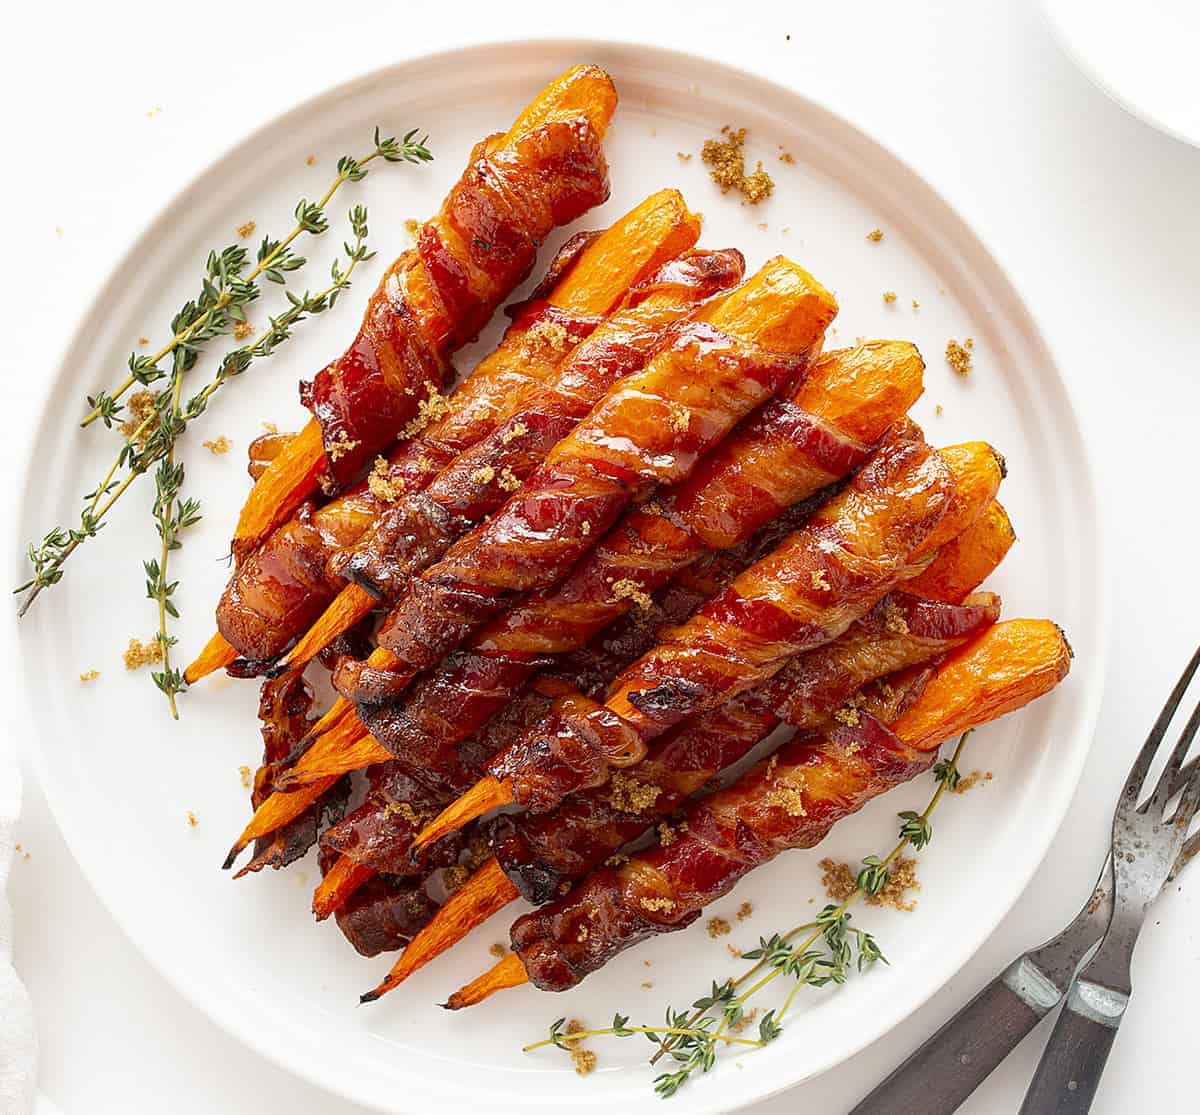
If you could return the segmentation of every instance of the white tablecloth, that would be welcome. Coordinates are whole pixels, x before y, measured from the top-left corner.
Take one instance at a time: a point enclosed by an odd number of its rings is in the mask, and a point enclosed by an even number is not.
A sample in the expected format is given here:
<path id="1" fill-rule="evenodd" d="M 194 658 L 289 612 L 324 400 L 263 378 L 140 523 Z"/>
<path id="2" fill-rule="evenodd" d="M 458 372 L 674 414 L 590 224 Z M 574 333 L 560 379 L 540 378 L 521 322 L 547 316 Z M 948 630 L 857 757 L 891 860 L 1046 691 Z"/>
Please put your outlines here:
<path id="1" fill-rule="evenodd" d="M 979 227 L 1036 308 L 1085 411 L 1110 509 L 1115 635 L 1101 726 L 1077 799 L 1050 855 L 1016 910 L 969 965 L 906 1024 L 836 1072 L 755 1109 L 755 1115 L 844 1110 L 958 1006 L 1008 958 L 1071 915 L 1095 875 L 1112 803 L 1132 752 L 1200 631 L 1200 606 L 1190 585 L 1200 544 L 1195 458 L 1200 407 L 1197 307 L 1200 302 L 1200 152 L 1161 136 L 1122 112 L 1072 67 L 1049 36 L 1032 1 L 739 5 L 613 0 L 599 6 L 461 2 L 452 6 L 294 2 L 283 4 L 21 6 L 7 14 L 0 79 L 5 105 L 6 262 L 0 271 L 5 343 L 1 389 L 12 432 L 19 433 L 24 403 L 66 328 L 148 216 L 234 138 L 328 84 L 390 60 L 396 45 L 437 48 L 472 39 L 620 33 L 683 48 L 694 44 L 800 88 L 849 116 L 910 160 Z M 358 1110 L 290 1077 L 236 1044 L 172 991 L 116 929 L 67 853 L 36 785 L 28 779 L 16 838 L 29 853 L 12 865 L 17 965 L 33 996 L 41 1054 L 40 1088 L 69 1115 L 237 1112 L 315 1115 Z M 1095 1111 L 1193 1112 L 1194 1006 L 1200 999 L 1200 887 L 1193 881 L 1157 906 L 1136 960 L 1134 1000 L 1113 1053 Z M 967 1105 L 976 1113 L 1015 1111 L 1039 1050 L 1028 1042 Z M 19 436 L 0 440 L 8 476 L 21 456 Z M 1030 461 L 1014 483 L 1043 483 Z"/>

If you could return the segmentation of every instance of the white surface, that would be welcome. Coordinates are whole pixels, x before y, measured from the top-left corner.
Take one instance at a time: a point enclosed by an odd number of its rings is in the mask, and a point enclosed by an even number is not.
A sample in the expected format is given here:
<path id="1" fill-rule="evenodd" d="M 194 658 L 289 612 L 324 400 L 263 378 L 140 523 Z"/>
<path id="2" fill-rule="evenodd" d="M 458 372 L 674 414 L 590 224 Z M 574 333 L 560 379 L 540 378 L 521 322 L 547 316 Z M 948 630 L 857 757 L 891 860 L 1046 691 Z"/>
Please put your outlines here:
<path id="1" fill-rule="evenodd" d="M 1024 539 L 992 583 L 1015 615 L 1052 615 L 1077 646 L 1074 676 L 1053 697 L 981 734 L 973 758 L 998 776 L 977 808 L 946 809 L 938 823 L 943 839 L 924 865 L 924 917 L 859 917 L 887 939 L 890 965 L 834 995 L 811 996 L 748 1076 L 726 1057 L 689 1099 L 690 1110 L 719 1111 L 763 1097 L 837 1064 L 906 1016 L 947 980 L 993 930 L 1033 873 L 1065 812 L 1093 737 L 1106 638 L 1094 490 L 1080 433 L 1053 364 L 1018 296 L 953 212 L 893 158 L 808 101 L 709 61 L 636 46 L 544 45 L 473 48 L 377 72 L 305 105 L 272 127 L 273 144 L 254 136 L 200 178 L 134 247 L 78 330 L 51 390 L 56 398 L 81 398 L 123 361 L 131 337 L 166 319 L 190 291 L 195 259 L 243 214 L 285 214 L 322 173 L 305 164 L 309 150 L 350 151 L 380 118 L 398 132 L 418 118 L 448 154 L 423 173 L 371 176 L 352 196 L 369 205 L 382 258 L 402 247 L 404 214 L 433 212 L 477 138 L 514 117 L 533 90 L 583 57 L 612 71 L 623 102 L 608 139 L 613 197 L 587 219 L 601 226 L 639 201 L 651 185 L 676 184 L 705 216 L 704 243 L 743 246 L 751 270 L 777 252 L 792 253 L 835 289 L 842 308 L 830 348 L 859 334 L 910 336 L 928 354 L 927 391 L 913 413 L 939 443 L 983 436 L 1003 449 L 1014 473 L 1003 498 Z M 555 1015 L 607 1020 L 618 1010 L 657 1020 L 663 1003 L 690 1004 L 730 962 L 725 948 L 696 925 L 683 936 L 649 941 L 567 995 L 551 999 L 526 989 L 462 1015 L 449 1015 L 436 1004 L 488 964 L 486 944 L 504 934 L 510 911 L 376 1006 L 359 1010 L 356 995 L 383 975 L 387 962 L 363 963 L 329 926 L 313 928 L 306 911 L 312 864 L 236 884 L 215 868 L 246 817 L 245 795 L 233 774 L 254 752 L 257 687 L 227 683 L 197 687 L 176 726 L 141 676 L 111 676 L 81 687 L 78 672 L 112 652 L 112 634 L 138 612 L 138 593 L 92 593 L 94 578 L 120 584 L 148 533 L 143 515 L 123 511 L 81 558 L 88 568 L 45 595 L 19 626 L 42 779 L 71 847 L 105 903 L 154 964 L 194 1002 L 253 1047 L 332 1090 L 392 1110 L 421 1111 L 440 1101 L 516 1112 L 529 1107 L 652 1110 L 640 1042 L 615 1046 L 585 1092 L 563 1057 L 523 1055 L 513 1033 L 536 1039 Z M 853 862 L 893 840 L 896 809 L 916 807 L 931 793 L 928 778 L 840 826 L 818 853 L 780 857 L 710 911 L 729 915 L 739 901 L 753 900 L 756 920 L 733 939 L 741 947 L 797 920 L 798 896 L 817 894 L 821 853 Z M 292 429 L 304 421 L 294 384 L 344 345 L 373 284 L 367 281 L 269 363 L 226 391 L 205 417 L 209 437 L 219 429 L 243 447 L 266 414 Z M 238 454 L 214 461 L 192 440 L 188 458 L 207 513 L 171 569 L 180 580 L 181 647 L 202 647 L 227 569 L 217 561 L 245 495 Z M 52 410 L 31 452 L 38 465 L 20 522 L 30 538 L 75 512 L 80 484 L 101 473 L 113 447 L 100 429 L 81 437 Z M 697 159 L 681 164 L 676 151 L 696 151 L 721 115 L 750 127 L 753 154 L 774 162 L 776 195 L 755 210 L 721 199 Z M 973 378 L 958 378 L 938 355 L 948 336 L 975 337 Z M 883 303 L 883 283 L 903 291 L 904 302 Z M 472 352 L 494 347 L 499 321 Z M 184 823 L 189 808 L 204 820 L 194 831 Z M 888 230 L 878 245 L 865 236 L 876 225 Z"/>
<path id="2" fill-rule="evenodd" d="M 1191 0 L 1141 0 L 1133 18 L 1129 6 L 1117 0 L 1045 0 L 1046 15 L 1065 49 L 1096 84 L 1124 106 L 1157 128 L 1200 147 L 1200 70 L 1195 62 L 1200 40 L 1200 7 Z"/>
<path id="3" fill-rule="evenodd" d="M 1191 425 L 1199 405 L 1190 315 L 1197 291 L 1197 233 L 1187 201 L 1200 183 L 1197 155 L 1146 130 L 1102 98 L 1063 60 L 1032 11 L 926 10 L 880 10 L 867 26 L 836 18 L 800 27 L 763 14 L 758 25 L 724 26 L 724 16 L 700 14 L 686 30 L 663 23 L 646 33 L 681 45 L 720 42 L 729 57 L 812 89 L 910 158 L 1000 247 L 1049 331 L 1068 374 L 1089 387 L 1094 436 L 1115 448 L 1099 462 L 1114 514 L 1116 647 L 1098 745 L 1077 801 L 1051 856 L 1015 913 L 957 979 L 904 1027 L 840 1070 L 760 1109 L 790 1111 L 800 1102 L 843 1110 L 1017 949 L 1052 928 L 1074 909 L 1095 866 L 1110 804 L 1132 748 L 1196 634 L 1196 604 L 1183 592 L 1166 607 L 1149 596 L 1151 587 L 1166 589 L 1199 542 L 1194 517 L 1172 518 L 1189 489 Z M 239 120 L 239 133 L 318 87 L 365 65 L 385 62 L 402 21 L 339 12 L 339 41 L 358 45 L 331 53 L 320 28 L 303 31 L 246 12 L 200 31 L 200 51 L 246 47 L 228 87 L 199 87 L 201 67 L 168 52 L 174 26 L 143 15 L 73 27 L 70 37 L 41 22 L 8 42 L 56 42 L 56 73 L 77 74 L 87 96 L 48 80 L 36 57 L 8 59 L 7 79 L 38 87 L 40 104 L 13 120 L 10 153 L 48 152 L 46 136 L 74 134 L 69 173 L 42 171 L 14 223 L 12 254 L 30 291 L 8 329 L 14 412 L 22 405 L 16 373 L 45 374 L 57 306 L 79 307 L 150 213 L 234 134 L 196 138 L 203 112 Z M 36 998 L 44 1053 L 43 1088 L 67 1111 L 350 1110 L 241 1050 L 167 989 L 122 939 L 80 880 L 30 786 L 22 839 L 33 855 L 17 867 L 18 960 Z M 1162 902 L 1138 958 L 1135 1000 L 1110 1063 L 1098 1110 L 1115 1111 L 1149 1103 L 1166 1112 L 1188 1109 L 1170 1067 L 1185 1064 L 1187 1027 L 1167 1023 L 1187 1017 L 1196 994 L 1197 903 L 1187 888 Z M 1033 1046 L 1020 1052 L 971 1104 L 975 1111 L 1013 1110 L 1037 1053 Z M 498 20 L 483 14 L 475 29 L 496 34 L 588 31 L 586 20 Z M 287 71 L 247 101 L 234 97 L 261 70 L 262 54 L 287 60 Z M 429 47 L 450 44 L 451 31 L 417 28 L 406 14 L 402 29 Z M 138 58 L 137 67 L 114 66 L 95 45 L 110 34 L 112 53 Z M 610 28 L 639 27 L 619 3 L 608 7 Z"/>

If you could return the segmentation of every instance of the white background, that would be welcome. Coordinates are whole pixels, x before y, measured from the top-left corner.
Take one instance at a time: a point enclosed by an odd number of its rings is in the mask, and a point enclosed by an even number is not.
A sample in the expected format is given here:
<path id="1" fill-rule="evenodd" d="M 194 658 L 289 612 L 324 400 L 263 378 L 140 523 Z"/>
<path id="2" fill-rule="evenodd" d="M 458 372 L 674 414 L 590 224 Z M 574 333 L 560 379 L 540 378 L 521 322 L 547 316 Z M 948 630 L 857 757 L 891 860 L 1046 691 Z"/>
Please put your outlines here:
<path id="1" fill-rule="evenodd" d="M 1113 648 L 1096 745 L 1074 806 L 1046 863 L 1015 910 L 971 964 L 907 1024 L 833 1073 L 754 1110 L 767 1115 L 799 1108 L 844 1111 L 1011 956 L 1065 922 L 1084 896 L 1098 867 L 1112 802 L 1133 750 L 1200 632 L 1200 606 L 1190 585 L 1200 547 L 1200 508 L 1193 479 L 1200 383 L 1195 323 L 1200 295 L 1200 152 L 1162 136 L 1122 112 L 1073 68 L 1050 37 L 1033 3 L 894 2 L 829 5 L 688 5 L 611 1 L 594 10 L 526 4 L 258 4 L 181 6 L 157 4 L 27 5 L 7 19 L 0 60 L 6 137 L 2 186 L 8 250 L 0 281 L 5 341 L 0 389 L 11 422 L 0 448 L 7 476 L 16 473 L 26 409 L 76 318 L 134 235 L 164 202 L 231 142 L 304 96 L 403 54 L 490 38 L 561 35 L 608 36 L 713 52 L 822 100 L 901 153 L 960 209 L 1015 277 L 1054 346 L 1090 429 L 1107 509 L 1114 617 Z M 122 936 L 75 867 L 30 776 L 19 840 L 31 856 L 13 866 L 17 963 L 34 997 L 42 1049 L 41 1087 L 69 1115 L 115 1112 L 353 1112 L 359 1110 L 296 1080 L 244 1050 L 174 993 Z M 1136 960 L 1134 1000 L 1113 1053 L 1095 1111 L 1193 1111 L 1191 1020 L 1200 994 L 1200 884 L 1193 880 L 1158 904 Z M 1037 1057 L 1034 1038 L 967 1105 L 976 1113 L 1014 1111 Z"/>

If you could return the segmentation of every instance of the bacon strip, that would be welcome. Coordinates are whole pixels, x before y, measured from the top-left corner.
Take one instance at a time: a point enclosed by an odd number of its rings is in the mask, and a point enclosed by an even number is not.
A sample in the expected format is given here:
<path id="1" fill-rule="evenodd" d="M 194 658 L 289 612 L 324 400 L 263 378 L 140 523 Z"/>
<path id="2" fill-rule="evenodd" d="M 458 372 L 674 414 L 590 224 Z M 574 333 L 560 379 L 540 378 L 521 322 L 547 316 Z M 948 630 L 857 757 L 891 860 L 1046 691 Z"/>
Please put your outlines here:
<path id="1" fill-rule="evenodd" d="M 858 810 L 870 799 L 928 769 L 941 740 L 1020 707 L 1053 689 L 1069 671 L 1070 652 L 1060 631 L 1046 620 L 1016 620 L 999 624 L 953 654 L 935 676 L 917 670 L 903 683 L 878 691 L 858 709 L 858 723 L 840 724 L 816 737 L 802 735 L 723 790 L 693 803 L 685 812 L 686 829 L 677 830 L 674 840 L 634 856 L 621 866 L 592 872 L 567 896 L 517 920 L 512 929 L 512 942 L 531 982 L 544 990 L 566 990 L 603 965 L 616 953 L 649 936 L 680 929 L 694 921 L 705 906 L 725 894 L 749 871 L 788 849 L 816 846 L 839 819 Z"/>
<path id="2" fill-rule="evenodd" d="M 580 66 L 550 84 L 507 133 L 481 142 L 436 216 L 422 228 L 416 248 L 403 254 L 390 268 L 372 298 L 357 336 L 347 351 L 302 388 L 302 400 L 313 413 L 320 437 L 306 427 L 260 478 L 240 518 L 234 542 L 234 555 L 240 562 L 313 491 L 323 466 L 332 483 L 344 488 L 414 417 L 428 386 L 437 391 L 446 375 L 449 355 L 476 334 L 502 300 L 529 274 L 539 245 L 552 228 L 569 222 L 608 197 L 609 183 L 600 142 L 617 100 L 610 78 L 595 66 Z"/>

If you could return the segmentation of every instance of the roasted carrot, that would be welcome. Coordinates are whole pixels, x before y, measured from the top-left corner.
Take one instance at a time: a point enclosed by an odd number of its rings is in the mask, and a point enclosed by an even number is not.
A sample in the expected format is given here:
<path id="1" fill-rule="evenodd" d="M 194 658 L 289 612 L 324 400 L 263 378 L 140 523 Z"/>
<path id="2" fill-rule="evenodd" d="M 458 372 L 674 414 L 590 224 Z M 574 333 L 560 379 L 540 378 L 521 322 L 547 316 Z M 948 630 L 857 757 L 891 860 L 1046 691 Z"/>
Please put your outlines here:
<path id="1" fill-rule="evenodd" d="M 546 86 L 505 135 L 478 145 L 467 172 L 447 197 L 441 212 L 423 227 L 417 247 L 404 254 L 391 269 L 369 307 L 360 334 L 346 354 L 320 373 L 306 396 L 315 418 L 259 478 L 240 516 L 234 543 L 235 557 L 244 558 L 315 489 L 318 477 L 330 468 L 338 484 L 345 484 L 362 463 L 381 450 L 416 413 L 416 395 L 406 395 L 405 387 L 424 396 L 424 385 L 443 375 L 451 352 L 475 334 L 500 302 L 527 276 L 540 242 L 554 225 L 567 223 L 607 196 L 608 184 L 600 144 L 617 100 L 611 79 L 596 66 L 578 66 Z M 523 192 L 505 188 L 505 178 L 523 183 Z"/>
<path id="2" fill-rule="evenodd" d="M 295 516 L 275 531 L 255 555 L 238 568 L 218 607 L 218 621 L 232 643 L 221 640 L 222 655 L 215 654 L 217 639 L 187 672 L 191 682 L 239 655 L 257 661 L 271 660 L 308 626 L 341 587 L 339 557 L 374 526 L 380 514 L 392 508 L 396 499 L 413 500 L 459 452 L 484 439 L 516 411 L 536 385 L 548 379 L 559 365 L 632 288 L 643 284 L 664 264 L 692 246 L 699 234 L 699 221 L 675 189 L 653 194 L 602 233 L 577 235 L 557 254 L 537 292 L 518 309 L 501 343 L 446 401 L 447 412 L 389 454 L 386 475 L 366 482 L 304 519 Z M 352 587 L 338 604 L 340 631 L 365 614 L 374 602 L 360 589 Z"/>
<path id="3" fill-rule="evenodd" d="M 323 920 L 338 909 L 345 899 L 376 873 L 372 869 L 366 868 L 345 857 L 340 857 L 325 875 L 314 893 L 312 909 L 317 921 Z"/>
<path id="4" fill-rule="evenodd" d="M 512 932 L 514 954 L 450 998 L 451 1006 L 472 1005 L 498 990 L 532 980 L 544 990 L 563 990 L 574 985 L 621 950 L 650 935 L 677 930 L 694 921 L 704 906 L 726 893 L 748 872 L 786 849 L 815 847 L 836 822 L 883 792 L 927 769 L 940 742 L 1020 708 L 1054 688 L 1069 671 L 1070 651 L 1059 628 L 1047 620 L 1014 620 L 996 625 L 948 658 L 930 681 L 925 674 L 911 676 L 912 696 L 905 697 L 901 681 L 862 706 L 858 725 L 839 725 L 817 739 L 799 738 L 724 789 L 691 804 L 673 842 L 636 854 L 619 867 L 593 871 L 569 894 L 517 920 Z"/>

